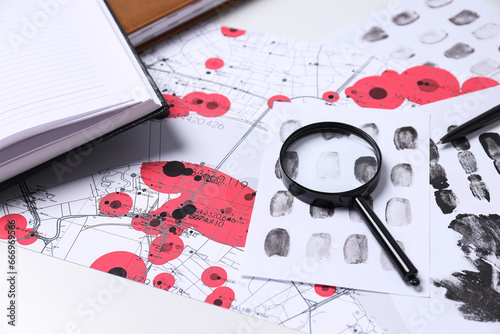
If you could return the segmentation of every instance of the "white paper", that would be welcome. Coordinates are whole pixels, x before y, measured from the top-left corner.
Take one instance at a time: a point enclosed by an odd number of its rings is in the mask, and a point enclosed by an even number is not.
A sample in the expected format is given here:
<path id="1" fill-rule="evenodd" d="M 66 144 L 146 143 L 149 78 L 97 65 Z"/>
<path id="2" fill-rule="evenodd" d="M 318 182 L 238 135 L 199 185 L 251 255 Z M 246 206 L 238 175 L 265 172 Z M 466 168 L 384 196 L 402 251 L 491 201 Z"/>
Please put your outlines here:
<path id="1" fill-rule="evenodd" d="M 403 112 L 371 109 L 359 110 L 346 107 L 337 107 L 311 103 L 293 102 L 274 107 L 271 117 L 275 119 L 264 155 L 255 204 L 245 251 L 243 274 L 265 278 L 316 283 L 366 290 L 428 297 L 429 289 L 429 267 L 428 162 L 429 115 L 424 111 Z M 287 192 L 276 170 L 279 154 L 283 141 L 295 128 L 320 121 L 332 121 L 346 123 L 365 129 L 374 136 L 382 152 L 383 162 L 379 185 L 372 194 L 374 210 L 396 240 L 402 242 L 406 253 L 419 271 L 421 286 L 417 289 L 404 282 L 392 265 L 387 265 L 387 258 L 360 216 L 355 211 L 336 207 L 333 214 L 300 201 Z M 415 146 L 403 149 L 399 144 L 399 129 L 411 126 L 416 132 Z M 409 167 L 404 173 L 405 182 L 400 179 L 402 166 Z"/>
<path id="2" fill-rule="evenodd" d="M 488 77 L 498 72 L 500 68 L 500 55 L 497 48 L 500 43 L 500 26 L 498 22 L 500 15 L 500 10 L 484 1 L 450 0 L 436 0 L 418 1 L 404 0 L 390 3 L 386 9 L 377 12 L 347 28 L 323 40 L 322 43 L 346 49 L 354 49 L 360 51 L 403 61 L 407 61 L 417 65 L 430 64 L 437 67 L 464 73 L 470 76 L 484 76 Z"/>

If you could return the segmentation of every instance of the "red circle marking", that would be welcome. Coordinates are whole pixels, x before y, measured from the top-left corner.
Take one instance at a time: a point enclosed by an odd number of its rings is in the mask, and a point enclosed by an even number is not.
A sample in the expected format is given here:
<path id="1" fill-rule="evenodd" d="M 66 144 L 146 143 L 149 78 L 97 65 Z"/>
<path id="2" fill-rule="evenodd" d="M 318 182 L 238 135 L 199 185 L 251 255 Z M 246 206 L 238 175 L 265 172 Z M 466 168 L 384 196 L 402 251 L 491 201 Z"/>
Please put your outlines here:
<path id="1" fill-rule="evenodd" d="M 337 92 L 330 91 L 326 91 L 322 96 L 322 97 L 326 102 L 330 102 L 331 103 L 335 102 L 339 100 L 339 94 L 335 93 Z"/>
<path id="2" fill-rule="evenodd" d="M 100 212 L 104 215 L 110 217 L 114 217 L 121 216 L 127 213 L 131 210 L 133 204 L 133 200 L 128 194 L 121 192 L 117 192 L 115 193 L 111 193 L 105 196 L 100 200 L 99 207 Z"/>
<path id="3" fill-rule="evenodd" d="M 282 102 L 291 102 L 289 98 L 287 96 L 281 95 L 275 95 L 268 99 L 267 104 L 269 107 L 270 108 L 272 109 L 273 105 L 273 103 L 277 101 Z"/>
<path id="4" fill-rule="evenodd" d="M 182 240 L 177 235 L 169 233 L 164 234 L 166 235 L 161 235 L 154 239 L 150 246 L 148 258 L 150 262 L 156 265 L 162 265 L 176 258 L 181 255 L 184 248 L 184 244 Z"/>
<path id="5" fill-rule="evenodd" d="M 316 293 L 320 296 L 325 297 L 329 297 L 334 295 L 336 291 L 336 286 L 332 286 L 316 284 L 314 287 Z"/>
<path id="6" fill-rule="evenodd" d="M 161 273 L 156 276 L 153 281 L 153 285 L 158 288 L 165 290 L 169 290 L 175 283 L 175 279 L 173 275 L 169 273 Z"/>
<path id="7" fill-rule="evenodd" d="M 90 267 L 91 268 L 110 273 L 119 276 L 128 278 L 138 282 L 144 283 L 147 275 L 147 267 L 143 260 L 138 256 L 130 252 L 124 251 L 115 251 L 103 255 L 93 262 Z"/>
<path id="8" fill-rule="evenodd" d="M 201 279 L 204 284 L 209 287 L 217 287 L 223 285 L 227 280 L 227 275 L 226 271 L 222 268 L 217 266 L 213 266 L 208 268 L 202 273 Z"/>
<path id="9" fill-rule="evenodd" d="M 227 287 L 217 287 L 205 300 L 205 302 L 228 309 L 232 306 L 231 305 L 235 298 L 235 294 L 233 290 L 231 288 Z"/>
<path id="10" fill-rule="evenodd" d="M 222 27 L 221 30 L 221 32 L 224 36 L 229 37 L 237 37 L 242 36 L 246 32 L 245 30 L 228 27 Z"/>
<path id="11" fill-rule="evenodd" d="M 213 70 L 216 70 L 222 68 L 224 65 L 224 61 L 220 58 L 214 57 L 216 58 L 209 58 L 205 63 L 206 68 Z"/>

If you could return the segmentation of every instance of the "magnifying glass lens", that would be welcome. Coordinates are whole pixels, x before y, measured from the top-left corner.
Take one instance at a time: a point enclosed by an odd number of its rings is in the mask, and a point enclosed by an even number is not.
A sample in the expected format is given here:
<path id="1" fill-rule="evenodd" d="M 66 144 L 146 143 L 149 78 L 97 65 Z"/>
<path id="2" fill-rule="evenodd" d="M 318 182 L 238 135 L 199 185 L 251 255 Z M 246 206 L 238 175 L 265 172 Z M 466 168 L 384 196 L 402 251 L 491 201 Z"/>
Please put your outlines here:
<path id="1" fill-rule="evenodd" d="M 286 173 L 297 183 L 314 191 L 333 193 L 345 192 L 356 188 L 370 181 L 376 174 L 379 164 L 378 156 L 373 145 L 360 136 L 345 130 L 333 128 L 325 131 L 312 132 L 296 139 L 286 148 L 282 163 Z"/>

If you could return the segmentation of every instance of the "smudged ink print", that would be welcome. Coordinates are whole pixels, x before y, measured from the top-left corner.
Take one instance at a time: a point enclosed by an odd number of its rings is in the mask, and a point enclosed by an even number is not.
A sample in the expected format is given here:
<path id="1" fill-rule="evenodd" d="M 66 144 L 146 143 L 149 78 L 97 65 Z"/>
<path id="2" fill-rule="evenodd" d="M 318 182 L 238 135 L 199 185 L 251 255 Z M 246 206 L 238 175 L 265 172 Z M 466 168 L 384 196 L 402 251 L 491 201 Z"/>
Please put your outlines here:
<path id="1" fill-rule="evenodd" d="M 446 174 L 446 170 L 438 163 L 439 159 L 439 152 L 437 147 L 435 143 L 430 139 L 430 183 L 435 190 L 434 195 L 436 204 L 444 214 L 449 214 L 454 211 L 458 204 L 458 199 L 454 192 L 450 189 L 445 189 L 449 187 L 448 180 Z"/>
<path id="2" fill-rule="evenodd" d="M 500 135 L 497 133 L 484 133 L 479 136 L 479 140 L 484 150 L 489 158 L 493 160 L 494 166 L 498 173 L 500 174 Z"/>
<path id="3" fill-rule="evenodd" d="M 462 236 L 458 243 L 465 256 L 474 266 L 476 271 L 463 270 L 452 274 L 453 278 L 438 280 L 433 282 L 435 286 L 446 289 L 446 298 L 461 303 L 458 309 L 465 319 L 486 322 L 500 322 L 500 216 L 496 214 L 486 215 L 459 214 L 448 226 Z"/>

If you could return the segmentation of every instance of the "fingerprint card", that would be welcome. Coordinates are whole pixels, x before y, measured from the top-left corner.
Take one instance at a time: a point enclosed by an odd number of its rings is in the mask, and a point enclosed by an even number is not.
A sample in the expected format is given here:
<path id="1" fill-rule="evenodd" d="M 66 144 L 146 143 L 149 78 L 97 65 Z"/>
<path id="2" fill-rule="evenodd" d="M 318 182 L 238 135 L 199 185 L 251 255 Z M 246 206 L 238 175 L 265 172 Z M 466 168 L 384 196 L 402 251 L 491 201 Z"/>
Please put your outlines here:
<path id="1" fill-rule="evenodd" d="M 428 185 L 429 165 L 429 117 L 427 112 L 418 110 L 406 112 L 331 106 L 318 103 L 303 103 L 295 100 L 291 103 L 276 103 L 265 124 L 272 124 L 268 132 L 268 138 L 245 250 L 243 275 L 282 280 L 318 284 L 373 291 L 425 297 L 429 295 L 429 194 Z M 291 133 L 306 125 L 325 121 L 338 122 L 351 125 L 368 133 L 380 147 L 382 158 L 379 183 L 373 192 L 366 198 L 377 215 L 419 271 L 420 286 L 414 287 L 405 282 L 371 232 L 360 214 L 354 208 L 308 204 L 294 197 L 284 184 L 279 162 L 279 155 L 282 144 Z M 336 179 L 344 183 L 350 178 L 362 180 L 373 167 L 373 158 L 362 149 L 356 164 L 346 163 L 345 159 L 351 160 L 358 146 L 351 148 L 343 142 L 338 150 L 309 154 L 322 143 L 314 143 L 288 150 L 283 160 L 283 169 L 290 175 L 298 176 L 308 164 L 314 166 L 306 172 L 320 179 L 319 183 L 327 186 L 320 191 L 327 192 L 329 179 Z M 327 131 L 321 140 L 332 141 L 337 137 L 334 132 Z M 295 153 L 300 150 L 310 152 L 305 155 Z"/>
<path id="2" fill-rule="evenodd" d="M 484 1 L 450 0 L 437 0 L 413 1 L 405 0 L 393 3 L 385 9 L 373 14 L 360 22 L 324 40 L 323 44 L 340 46 L 344 48 L 354 49 L 372 54 L 402 61 L 407 61 L 419 65 L 425 64 L 458 72 L 464 72 L 470 76 L 491 76 L 500 71 L 500 54 L 497 49 L 500 44 L 500 26 L 498 22 L 500 15 L 500 10 Z"/>

